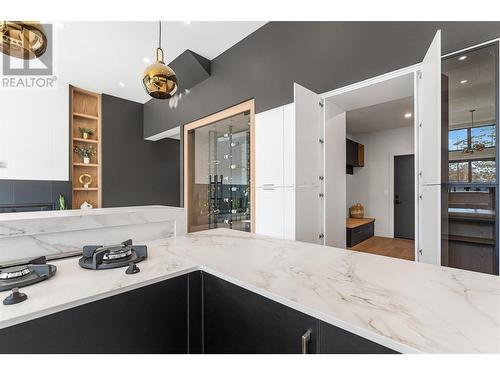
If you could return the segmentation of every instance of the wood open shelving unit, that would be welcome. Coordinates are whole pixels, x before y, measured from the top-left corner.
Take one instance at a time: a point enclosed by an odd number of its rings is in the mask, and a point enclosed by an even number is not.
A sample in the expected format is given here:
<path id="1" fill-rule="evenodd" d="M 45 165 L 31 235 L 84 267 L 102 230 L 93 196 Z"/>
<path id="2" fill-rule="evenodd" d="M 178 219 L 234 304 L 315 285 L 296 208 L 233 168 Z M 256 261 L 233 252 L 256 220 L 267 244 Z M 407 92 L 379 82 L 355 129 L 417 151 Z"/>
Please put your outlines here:
<path id="1" fill-rule="evenodd" d="M 72 86 L 70 87 L 70 172 L 72 183 L 72 209 L 79 208 L 84 201 L 88 202 L 95 208 L 101 207 L 102 203 L 101 173 L 102 167 L 101 133 L 101 95 Z M 91 157 L 90 164 L 84 164 L 83 159 L 74 152 L 74 146 L 92 146 L 97 153 Z M 89 188 L 84 188 L 79 181 L 79 177 L 83 174 L 88 174 L 92 176 L 92 182 Z M 82 138 L 79 130 L 80 126 L 94 130 L 94 134 L 87 139 Z"/>

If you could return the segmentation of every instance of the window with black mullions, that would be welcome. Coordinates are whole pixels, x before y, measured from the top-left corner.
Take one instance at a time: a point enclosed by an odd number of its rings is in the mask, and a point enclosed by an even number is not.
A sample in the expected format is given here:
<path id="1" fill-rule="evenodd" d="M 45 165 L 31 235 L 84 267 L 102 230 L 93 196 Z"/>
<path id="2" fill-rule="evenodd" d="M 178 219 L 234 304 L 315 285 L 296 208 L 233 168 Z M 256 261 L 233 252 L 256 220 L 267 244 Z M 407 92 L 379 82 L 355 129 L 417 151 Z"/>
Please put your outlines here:
<path id="1" fill-rule="evenodd" d="M 463 160 L 454 160 L 449 162 L 449 182 L 468 183 L 494 183 L 496 180 L 496 162 L 494 158 L 487 158 L 485 159 L 474 159 L 465 161 Z"/>

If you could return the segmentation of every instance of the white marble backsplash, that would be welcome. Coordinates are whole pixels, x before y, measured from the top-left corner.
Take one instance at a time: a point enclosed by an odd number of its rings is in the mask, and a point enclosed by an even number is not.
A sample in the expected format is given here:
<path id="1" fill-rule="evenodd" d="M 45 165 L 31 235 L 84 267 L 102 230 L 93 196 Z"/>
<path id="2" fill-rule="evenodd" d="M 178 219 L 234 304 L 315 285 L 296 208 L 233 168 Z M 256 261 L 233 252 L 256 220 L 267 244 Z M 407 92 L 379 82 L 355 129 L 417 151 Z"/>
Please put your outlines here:
<path id="1" fill-rule="evenodd" d="M 166 238 L 186 234 L 184 209 L 175 207 L 159 206 L 143 206 L 139 207 L 108 208 L 100 209 L 0 214 L 0 265 L 5 265 L 21 260 L 28 260 L 39 256 L 58 257 L 80 251 L 84 245 L 93 244 L 98 245 L 119 243 L 130 238 L 136 243 L 161 238 Z"/>

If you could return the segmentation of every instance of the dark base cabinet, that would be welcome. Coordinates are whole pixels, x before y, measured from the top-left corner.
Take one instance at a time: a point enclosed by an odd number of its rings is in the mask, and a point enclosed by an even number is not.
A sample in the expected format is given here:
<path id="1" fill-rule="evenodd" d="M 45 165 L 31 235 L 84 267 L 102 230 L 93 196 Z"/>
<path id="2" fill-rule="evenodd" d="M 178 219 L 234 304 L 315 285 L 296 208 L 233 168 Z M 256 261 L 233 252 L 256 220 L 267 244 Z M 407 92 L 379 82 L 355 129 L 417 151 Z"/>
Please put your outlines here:
<path id="1" fill-rule="evenodd" d="M 395 351 L 376 343 L 356 335 L 324 322 L 320 321 L 319 324 L 320 337 L 319 342 L 320 353 L 323 354 L 398 354 Z"/>
<path id="2" fill-rule="evenodd" d="M 204 302 L 204 352 L 210 354 L 298 354 L 302 352 L 302 336 L 309 331 L 310 339 L 305 338 L 304 349 L 309 353 L 315 353 L 317 349 L 317 320 L 283 305 L 203 272 Z"/>
<path id="3" fill-rule="evenodd" d="M 169 353 L 176 354 L 197 353 L 280 354 L 307 353 L 394 353 L 392 350 L 328 324 L 300 312 L 204 272 L 195 272 L 29 321 L 0 330 L 0 353 L 51 354 L 102 354 Z"/>
<path id="4" fill-rule="evenodd" d="M 300 354 L 304 348 L 306 353 L 343 354 L 370 354 L 397 353 L 392 350 L 366 339 L 319 320 L 208 274 L 203 272 L 204 300 L 204 353 L 215 354 Z M 302 337 L 307 331 L 311 336 L 303 349 Z"/>
<path id="5" fill-rule="evenodd" d="M 374 236 L 374 221 L 366 224 L 358 226 L 354 228 L 346 228 L 346 243 L 347 247 L 352 247 Z"/>
<path id="6" fill-rule="evenodd" d="M 0 353 L 51 354 L 99 354 L 172 353 L 187 353 L 187 275 L 185 275 L 76 307 L 0 330 Z"/>

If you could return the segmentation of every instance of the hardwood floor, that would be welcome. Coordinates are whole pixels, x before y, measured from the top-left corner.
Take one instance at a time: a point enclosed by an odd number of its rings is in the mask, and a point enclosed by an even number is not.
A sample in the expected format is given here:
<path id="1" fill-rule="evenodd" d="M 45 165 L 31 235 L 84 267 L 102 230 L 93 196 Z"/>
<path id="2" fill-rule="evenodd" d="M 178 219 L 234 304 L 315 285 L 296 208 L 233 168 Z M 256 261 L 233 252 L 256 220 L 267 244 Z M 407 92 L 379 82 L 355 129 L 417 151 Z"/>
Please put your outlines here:
<path id="1" fill-rule="evenodd" d="M 414 248 L 414 241 L 405 239 L 380 237 L 374 236 L 350 248 L 352 250 L 386 256 L 409 260 L 414 260 L 415 251 Z"/>

